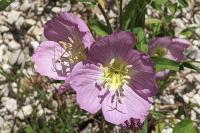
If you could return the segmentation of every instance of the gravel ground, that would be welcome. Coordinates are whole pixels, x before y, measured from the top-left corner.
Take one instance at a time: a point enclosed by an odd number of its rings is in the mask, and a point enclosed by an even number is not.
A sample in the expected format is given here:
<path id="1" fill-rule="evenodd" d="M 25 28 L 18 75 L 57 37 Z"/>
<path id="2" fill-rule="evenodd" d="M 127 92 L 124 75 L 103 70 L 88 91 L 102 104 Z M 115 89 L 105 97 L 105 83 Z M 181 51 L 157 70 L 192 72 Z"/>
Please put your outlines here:
<path id="1" fill-rule="evenodd" d="M 3 72 L 0 76 L 0 133 L 18 132 L 21 127 L 27 124 L 26 119 L 28 117 L 35 112 L 37 116 L 41 116 L 43 113 L 47 114 L 47 119 L 55 119 L 54 113 L 63 102 L 70 102 L 63 99 L 67 97 L 66 95 L 60 96 L 56 93 L 60 83 L 55 83 L 51 80 L 36 74 L 31 59 L 32 54 L 43 38 L 43 26 L 45 22 L 53 17 L 57 13 L 61 11 L 75 11 L 83 16 L 83 18 L 88 18 L 87 13 L 92 11 L 89 11 L 81 4 L 54 2 L 48 3 L 48 0 L 17 0 L 11 4 L 7 10 L 0 12 L 0 63 L 1 67 L 0 72 Z M 162 133 L 171 133 L 173 129 L 169 127 L 173 125 L 186 117 L 190 117 L 200 128 L 200 75 L 188 69 L 186 69 L 176 74 L 178 75 L 169 80 L 170 81 L 167 88 L 163 90 L 163 92 L 155 102 L 154 106 L 157 111 L 170 112 L 166 121 L 171 121 L 171 125 L 162 131 Z M 196 27 L 196 34 L 200 36 L 200 1 L 190 0 L 189 7 L 185 8 L 182 12 L 177 12 L 175 17 L 172 22 L 175 26 L 175 35 L 184 39 L 184 35 L 180 35 L 181 31 L 189 27 Z M 200 53 L 199 49 L 200 45 L 200 40 L 194 38 L 190 39 L 192 45 L 187 52 L 188 59 L 200 61 Z M 44 104 L 44 100 L 37 98 L 44 94 L 40 90 L 34 88 L 35 84 L 40 84 L 40 86 L 45 93 L 45 98 L 51 99 L 51 106 Z M 148 16 L 159 17 L 159 13 L 148 6 Z M 109 14 L 113 19 L 117 15 L 110 9 Z M 95 11 L 100 18 L 103 18 L 98 13 L 98 11 Z"/>

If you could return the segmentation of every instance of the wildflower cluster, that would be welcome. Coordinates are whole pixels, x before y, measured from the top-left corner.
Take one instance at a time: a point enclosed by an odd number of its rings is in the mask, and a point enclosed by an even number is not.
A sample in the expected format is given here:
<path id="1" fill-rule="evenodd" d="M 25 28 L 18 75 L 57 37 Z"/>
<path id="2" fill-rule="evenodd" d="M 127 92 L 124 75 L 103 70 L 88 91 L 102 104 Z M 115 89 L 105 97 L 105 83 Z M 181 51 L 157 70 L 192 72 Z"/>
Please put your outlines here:
<path id="1" fill-rule="evenodd" d="M 122 31 L 116 31 L 110 35 L 102 37 L 96 40 L 93 37 L 89 29 L 83 21 L 77 16 L 71 13 L 67 13 L 61 12 L 54 19 L 50 20 L 45 24 L 44 33 L 47 41 L 42 42 L 33 55 L 33 59 L 36 65 L 37 69 L 36 69 L 40 74 L 56 80 L 62 80 L 66 82 L 60 87 L 59 92 L 62 93 L 71 87 L 76 93 L 76 99 L 81 108 L 93 114 L 102 111 L 105 120 L 114 124 L 129 127 L 140 128 L 149 112 L 150 107 L 152 106 L 153 98 L 156 95 L 157 89 L 156 79 L 164 79 L 169 74 L 170 70 L 166 70 L 156 73 L 154 65 L 151 58 L 155 56 L 167 58 L 176 61 L 184 61 L 184 50 L 191 44 L 185 40 L 176 38 L 166 37 L 157 38 L 150 41 L 148 54 L 143 53 L 135 49 L 136 41 L 136 37 L 132 32 Z"/>

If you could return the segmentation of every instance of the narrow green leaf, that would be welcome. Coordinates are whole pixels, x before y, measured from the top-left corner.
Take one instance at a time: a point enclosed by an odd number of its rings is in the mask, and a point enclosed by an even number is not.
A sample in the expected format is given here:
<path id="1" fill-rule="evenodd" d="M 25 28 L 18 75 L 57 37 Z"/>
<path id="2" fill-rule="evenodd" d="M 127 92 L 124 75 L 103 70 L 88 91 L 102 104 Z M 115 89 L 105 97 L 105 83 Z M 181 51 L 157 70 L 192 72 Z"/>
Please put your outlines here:
<path id="1" fill-rule="evenodd" d="M 5 8 L 11 4 L 14 0 L 0 0 L 0 11 L 4 10 Z"/>
<path id="2" fill-rule="evenodd" d="M 139 133 L 148 133 L 148 121 L 146 119 L 145 121 L 142 129 L 137 132 Z"/>
<path id="3" fill-rule="evenodd" d="M 134 28 L 133 31 L 135 33 L 137 37 L 137 42 L 136 46 L 137 50 L 141 51 L 145 53 L 149 52 L 148 51 L 148 46 L 146 38 L 146 34 L 142 28 L 138 27 L 139 28 Z"/>
<path id="4" fill-rule="evenodd" d="M 89 22 L 89 24 L 90 28 L 98 35 L 103 36 L 108 35 L 109 32 L 107 26 L 106 26 L 102 23 L 96 19 L 95 19 Z"/>
<path id="5" fill-rule="evenodd" d="M 187 67 L 188 68 L 193 69 L 200 73 L 200 68 L 196 66 L 190 62 L 183 62 L 182 65 L 183 67 Z"/>
<path id="6" fill-rule="evenodd" d="M 24 130 L 25 132 L 26 133 L 34 133 L 34 132 L 33 128 L 29 125 L 27 126 L 26 126 Z"/>
<path id="7" fill-rule="evenodd" d="M 193 122 L 191 120 L 187 119 L 183 120 L 176 125 L 175 126 L 174 131 L 173 129 L 173 133 L 199 133 L 198 129 L 197 128 L 193 126 Z"/>
<path id="8" fill-rule="evenodd" d="M 152 57 L 152 59 L 156 67 L 156 71 L 161 71 L 166 69 L 170 70 L 177 71 L 179 70 L 180 64 L 179 63 L 172 60 L 171 60 L 164 58 L 156 57 Z"/>
<path id="9" fill-rule="evenodd" d="M 163 23 L 162 20 L 155 18 L 148 18 L 146 19 L 145 20 L 145 24 L 159 24 Z"/>
<path id="10" fill-rule="evenodd" d="M 188 5 L 187 0 L 178 0 L 178 1 L 182 7 L 188 7 Z"/>

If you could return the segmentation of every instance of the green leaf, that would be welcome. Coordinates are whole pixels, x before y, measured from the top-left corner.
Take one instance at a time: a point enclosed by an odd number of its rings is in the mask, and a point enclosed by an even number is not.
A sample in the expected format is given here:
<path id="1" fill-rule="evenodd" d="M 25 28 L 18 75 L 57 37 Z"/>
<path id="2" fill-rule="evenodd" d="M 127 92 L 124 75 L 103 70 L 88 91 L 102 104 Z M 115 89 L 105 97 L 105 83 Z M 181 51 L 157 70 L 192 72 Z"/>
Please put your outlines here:
<path id="1" fill-rule="evenodd" d="M 178 71 L 180 66 L 180 64 L 178 62 L 164 58 L 156 57 L 152 57 L 152 59 L 156 67 L 156 70 L 157 72 L 160 71 L 167 69 L 169 70 Z"/>
<path id="2" fill-rule="evenodd" d="M 165 127 L 165 123 L 163 122 L 161 122 L 157 124 L 155 128 L 155 133 L 161 133 L 162 131 Z"/>
<path id="3" fill-rule="evenodd" d="M 182 65 L 183 67 L 187 67 L 188 68 L 193 69 L 200 73 L 200 68 L 194 65 L 190 62 L 183 62 Z"/>
<path id="4" fill-rule="evenodd" d="M 179 2 L 181 6 L 185 8 L 185 7 L 189 7 L 188 6 L 187 0 L 178 0 L 178 2 Z"/>
<path id="5" fill-rule="evenodd" d="M 11 4 L 14 0 L 0 0 L 0 11 L 4 10 L 5 8 Z"/>
<path id="6" fill-rule="evenodd" d="M 26 126 L 24 130 L 25 132 L 26 133 L 34 133 L 34 132 L 33 128 L 29 125 L 27 126 Z"/>
<path id="7" fill-rule="evenodd" d="M 145 24 L 159 24 L 163 23 L 163 21 L 159 19 L 155 18 L 149 18 L 145 19 Z"/>
<path id="8" fill-rule="evenodd" d="M 122 25 L 125 30 L 131 30 L 136 27 L 144 27 L 145 21 L 146 6 L 149 2 L 151 0 L 130 0 L 130 1 L 125 7 L 123 11 L 124 11 L 122 15 Z"/>
<path id="9" fill-rule="evenodd" d="M 148 121 L 146 119 L 145 121 L 142 129 L 137 132 L 139 133 L 148 133 Z"/>
<path id="10" fill-rule="evenodd" d="M 95 19 L 89 22 L 90 29 L 91 28 L 97 35 L 104 36 L 109 34 L 109 32 L 107 26 L 106 26 L 96 19 Z"/>
<path id="11" fill-rule="evenodd" d="M 141 51 L 145 53 L 147 53 L 148 49 L 148 45 L 146 39 L 146 34 L 142 28 L 138 27 L 139 28 L 134 28 L 133 31 L 136 35 L 137 37 L 137 42 L 136 46 L 137 50 Z"/>
<path id="12" fill-rule="evenodd" d="M 197 128 L 193 126 L 193 122 L 191 120 L 187 119 L 183 120 L 176 125 L 175 126 L 174 131 L 173 129 L 173 133 L 198 133 L 199 132 Z"/>

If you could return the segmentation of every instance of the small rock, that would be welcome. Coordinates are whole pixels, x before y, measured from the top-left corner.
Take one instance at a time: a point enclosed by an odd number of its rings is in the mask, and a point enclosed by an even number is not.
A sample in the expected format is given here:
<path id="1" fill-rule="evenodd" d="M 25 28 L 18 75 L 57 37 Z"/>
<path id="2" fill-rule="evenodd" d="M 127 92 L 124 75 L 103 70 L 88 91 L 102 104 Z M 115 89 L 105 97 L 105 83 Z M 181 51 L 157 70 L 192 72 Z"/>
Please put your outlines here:
<path id="1" fill-rule="evenodd" d="M 30 45 L 31 43 L 31 45 L 34 49 L 35 51 L 36 49 L 39 45 L 40 44 L 36 41 L 31 41 Z"/>
<path id="2" fill-rule="evenodd" d="M 9 31 L 9 28 L 3 25 L 0 26 L 0 31 L 1 33 Z"/>
<path id="3" fill-rule="evenodd" d="M 20 13 L 19 11 L 12 10 L 9 14 L 8 12 L 7 21 L 9 24 L 13 24 L 16 20 L 17 22 L 18 17 L 19 19 Z"/>
<path id="4" fill-rule="evenodd" d="M 20 48 L 20 44 L 14 40 L 13 40 L 9 43 L 8 44 L 10 50 L 15 50 Z"/>
<path id="5" fill-rule="evenodd" d="M 25 23 L 29 24 L 27 25 L 32 25 L 36 24 L 36 21 L 33 19 L 28 19 L 24 21 L 26 22 Z"/>
<path id="6" fill-rule="evenodd" d="M 10 54 L 9 59 L 9 63 L 12 65 L 16 63 L 19 57 L 22 52 L 21 49 L 17 49 L 19 50 L 16 50 L 11 53 Z"/>
<path id="7" fill-rule="evenodd" d="M 17 103 L 15 99 L 7 97 L 3 97 L 1 100 L 2 104 L 11 112 L 14 112 L 17 108 Z"/>
<path id="8" fill-rule="evenodd" d="M 192 82 L 194 77 L 193 78 L 192 74 L 188 74 L 186 77 L 186 79 L 190 82 Z"/>
<path id="9" fill-rule="evenodd" d="M 53 7 L 52 10 L 52 12 L 57 13 L 58 13 L 62 10 L 61 9 L 60 7 Z"/>
<path id="10" fill-rule="evenodd" d="M 196 79 L 199 83 L 200 81 L 200 74 L 198 74 L 193 77 Z"/>
<path id="11" fill-rule="evenodd" d="M 24 21 L 24 17 L 19 17 L 16 22 L 15 24 L 17 29 L 20 30 L 22 25 L 23 25 L 25 20 Z"/>
<path id="12" fill-rule="evenodd" d="M 197 116 L 196 112 L 193 110 L 191 110 L 191 120 L 196 120 Z"/>
<path id="13" fill-rule="evenodd" d="M 25 115 L 26 116 L 32 115 L 31 114 L 33 111 L 33 109 L 31 105 L 27 105 L 23 107 L 22 106 L 22 110 Z"/>
<path id="14" fill-rule="evenodd" d="M 195 94 L 194 97 L 194 99 L 199 106 L 200 104 L 200 95 L 199 94 Z"/>
<path id="15" fill-rule="evenodd" d="M 183 95 L 183 98 L 184 102 L 188 104 L 189 102 L 189 97 L 187 95 Z"/>
<path id="16" fill-rule="evenodd" d="M 0 118 L 0 130 L 2 128 L 4 123 L 4 120 L 1 116 Z"/>
<path id="17" fill-rule="evenodd" d="M 165 128 L 167 129 L 163 129 L 161 133 L 172 133 L 173 131 L 173 129 L 171 128 Z"/>
<path id="18" fill-rule="evenodd" d="M 20 10 L 24 11 L 28 10 L 31 6 L 31 4 L 28 0 L 24 0 L 22 5 L 20 6 Z"/>

